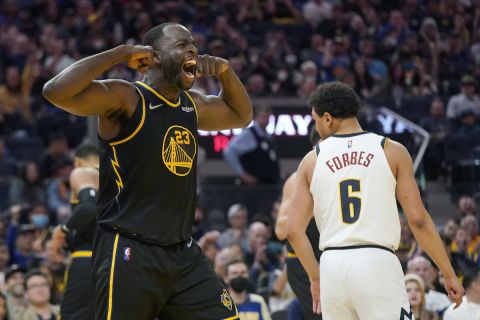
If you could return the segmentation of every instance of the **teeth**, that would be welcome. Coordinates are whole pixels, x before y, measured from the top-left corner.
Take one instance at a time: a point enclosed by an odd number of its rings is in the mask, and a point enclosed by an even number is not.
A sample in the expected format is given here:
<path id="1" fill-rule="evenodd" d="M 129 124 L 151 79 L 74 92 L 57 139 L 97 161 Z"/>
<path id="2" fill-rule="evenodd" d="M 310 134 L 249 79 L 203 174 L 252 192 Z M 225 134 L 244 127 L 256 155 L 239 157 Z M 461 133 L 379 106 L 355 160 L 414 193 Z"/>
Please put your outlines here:
<path id="1" fill-rule="evenodd" d="M 184 65 L 188 67 L 193 65 L 194 67 L 197 63 L 196 60 L 192 59 L 189 59 L 191 60 L 188 60 L 184 63 L 186 64 Z"/>

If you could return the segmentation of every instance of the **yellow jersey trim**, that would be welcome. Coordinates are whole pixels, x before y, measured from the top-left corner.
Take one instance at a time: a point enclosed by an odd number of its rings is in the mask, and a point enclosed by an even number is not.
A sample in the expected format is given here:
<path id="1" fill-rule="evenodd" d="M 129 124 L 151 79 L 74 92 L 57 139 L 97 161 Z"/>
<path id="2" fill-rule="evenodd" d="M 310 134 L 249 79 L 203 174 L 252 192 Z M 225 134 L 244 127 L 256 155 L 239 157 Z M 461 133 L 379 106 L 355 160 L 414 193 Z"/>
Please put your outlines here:
<path id="1" fill-rule="evenodd" d="M 287 258 L 296 258 L 298 257 L 296 253 L 292 252 L 287 252 Z"/>
<path id="2" fill-rule="evenodd" d="M 79 258 L 88 257 L 92 257 L 93 252 L 91 251 L 76 251 L 71 254 L 71 258 Z"/>
<path id="3" fill-rule="evenodd" d="M 232 320 L 239 319 L 239 315 L 238 310 L 235 304 L 235 308 L 236 312 L 235 316 L 230 317 L 228 318 L 223 319 L 225 320 Z"/>
<path id="4" fill-rule="evenodd" d="M 119 238 L 119 234 L 116 234 L 113 249 L 111 267 L 110 273 L 109 290 L 108 305 L 107 316 L 107 320 L 111 320 L 112 314 L 113 294 L 113 283 L 114 277 L 115 261 L 118 243 Z"/>
<path id="5" fill-rule="evenodd" d="M 116 151 L 115 147 L 113 145 L 112 148 L 114 159 L 110 159 L 112 167 L 117 177 L 116 182 L 118 190 L 117 196 L 123 188 L 123 182 L 118 170 L 120 167 L 120 165 L 117 158 Z"/>
<path id="6" fill-rule="evenodd" d="M 142 117 L 140 122 L 136 129 L 127 137 L 119 141 L 113 142 L 112 142 L 108 145 L 113 146 L 118 145 L 128 141 L 132 139 L 140 130 L 143 126 L 146 114 L 146 110 L 145 99 L 143 95 L 137 87 L 136 89 L 140 94 L 142 101 Z"/>
<path id="7" fill-rule="evenodd" d="M 78 199 L 70 199 L 70 204 L 74 205 L 72 204 L 77 204 L 81 201 Z"/>
<path id="8" fill-rule="evenodd" d="M 155 90 L 146 84 L 140 81 L 135 82 L 137 83 L 145 88 L 151 92 L 168 105 L 172 107 L 177 107 L 179 106 L 181 101 L 180 96 L 175 104 L 171 102 Z"/>
<path id="9" fill-rule="evenodd" d="M 198 110 L 196 105 L 193 99 L 190 94 L 186 91 L 184 91 L 185 93 L 192 103 L 194 107 L 196 115 L 197 121 L 198 124 Z"/>

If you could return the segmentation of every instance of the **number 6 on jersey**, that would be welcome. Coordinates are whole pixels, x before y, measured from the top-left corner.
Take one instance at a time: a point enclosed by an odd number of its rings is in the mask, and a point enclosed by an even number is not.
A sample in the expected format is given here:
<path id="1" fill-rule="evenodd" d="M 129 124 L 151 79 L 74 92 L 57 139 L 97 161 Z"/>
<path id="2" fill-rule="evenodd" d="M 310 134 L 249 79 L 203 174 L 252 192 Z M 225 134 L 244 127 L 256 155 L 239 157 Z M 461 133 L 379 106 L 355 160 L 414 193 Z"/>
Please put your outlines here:
<path id="1" fill-rule="evenodd" d="M 355 223 L 358 219 L 360 215 L 361 207 L 361 198 L 357 196 L 353 196 L 352 194 L 358 193 L 361 191 L 361 187 L 360 180 L 354 179 L 350 179 L 339 182 L 340 202 L 343 222 L 346 223 L 351 224 Z"/>

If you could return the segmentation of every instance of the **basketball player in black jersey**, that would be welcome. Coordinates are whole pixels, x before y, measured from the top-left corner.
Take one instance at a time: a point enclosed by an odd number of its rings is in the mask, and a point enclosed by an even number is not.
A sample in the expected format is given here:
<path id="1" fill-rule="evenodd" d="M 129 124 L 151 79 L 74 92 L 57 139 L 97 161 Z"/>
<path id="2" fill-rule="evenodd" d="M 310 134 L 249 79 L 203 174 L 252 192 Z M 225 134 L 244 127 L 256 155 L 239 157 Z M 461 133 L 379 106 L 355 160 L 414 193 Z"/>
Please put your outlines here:
<path id="1" fill-rule="evenodd" d="M 65 222 L 54 229 L 52 237 L 52 250 L 55 255 L 61 255 L 62 247 L 68 240 L 68 249 L 71 253 L 71 262 L 65 274 L 65 291 L 60 308 L 60 313 L 63 320 L 76 319 L 94 319 L 94 297 L 95 289 L 93 285 L 91 266 L 93 236 L 96 225 L 95 218 L 97 210 L 95 206 L 96 202 L 99 180 L 98 170 L 100 150 L 96 146 L 84 144 L 75 149 L 75 168 L 70 175 L 70 186 L 72 190 L 70 200 L 72 211 L 71 215 Z"/>
<path id="2" fill-rule="evenodd" d="M 43 90 L 44 96 L 58 107 L 77 115 L 99 115 L 99 133 L 104 151 L 100 161 L 100 186 L 97 207 L 97 222 L 99 226 L 95 235 L 93 257 L 94 279 L 96 287 L 96 319 L 152 320 L 156 317 L 163 320 L 174 319 L 238 319 L 238 313 L 232 299 L 191 237 L 196 199 L 197 130 L 220 130 L 245 126 L 252 121 L 252 105 L 244 87 L 226 60 L 208 55 L 199 55 L 191 33 L 184 26 L 174 23 L 165 23 L 146 32 L 142 46 L 123 45 L 78 61 L 46 83 Z M 94 80 L 115 65 L 122 62 L 146 75 L 142 82 L 131 83 L 121 80 Z M 197 74 L 215 76 L 222 88 L 219 96 L 207 96 L 190 89 Z"/>
<path id="3" fill-rule="evenodd" d="M 292 289 L 298 298 L 303 317 L 306 320 L 322 319 L 321 315 L 314 314 L 312 308 L 312 298 L 310 290 L 310 281 L 308 275 L 302 265 L 289 242 L 287 240 L 287 257 L 286 261 L 288 281 Z M 279 240 L 286 240 L 287 236 L 287 220 L 288 208 L 294 191 L 296 171 L 285 180 L 282 192 L 282 200 L 280 205 L 279 212 L 275 227 L 275 232 Z M 319 232 L 314 219 L 312 218 L 306 229 L 306 235 L 314 250 L 315 256 L 318 262 L 320 257 L 319 242 Z M 317 144 L 320 138 L 313 125 L 310 132 L 310 141 L 313 146 Z"/>
<path id="4" fill-rule="evenodd" d="M 66 272 L 65 279 L 65 291 L 61 305 L 60 312 L 62 320 L 89 319 L 94 319 L 94 288 L 91 268 L 92 246 L 96 221 L 96 197 L 99 185 L 99 150 L 96 146 L 86 144 L 78 147 L 75 152 L 75 169 L 70 173 L 71 199 L 71 205 L 72 213 L 66 222 L 55 228 L 52 237 L 52 247 L 54 254 L 60 255 L 61 248 L 68 239 L 68 249 L 71 253 L 71 262 Z"/>

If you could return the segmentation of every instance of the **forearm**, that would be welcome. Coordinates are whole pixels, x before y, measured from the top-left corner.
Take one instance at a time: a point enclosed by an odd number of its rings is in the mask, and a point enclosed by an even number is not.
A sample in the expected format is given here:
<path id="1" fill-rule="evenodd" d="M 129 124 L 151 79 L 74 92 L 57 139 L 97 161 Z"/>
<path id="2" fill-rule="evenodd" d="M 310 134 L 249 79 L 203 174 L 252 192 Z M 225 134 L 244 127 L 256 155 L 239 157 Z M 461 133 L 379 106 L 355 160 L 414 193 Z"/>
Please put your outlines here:
<path id="1" fill-rule="evenodd" d="M 242 122 L 245 127 L 252 121 L 253 113 L 252 104 L 248 95 L 245 88 L 231 67 L 229 67 L 228 70 L 220 74 L 218 78 L 222 88 L 220 95 L 221 97 L 230 108 L 237 116 Z"/>
<path id="2" fill-rule="evenodd" d="M 88 57 L 76 62 L 61 72 L 45 84 L 43 91 L 46 98 L 50 100 L 60 101 L 64 99 L 70 98 L 75 96 L 84 90 L 95 79 L 101 75 L 107 70 L 119 63 L 125 61 L 128 55 L 128 47 L 122 45 L 107 51 Z"/>
<path id="3" fill-rule="evenodd" d="M 307 273 L 310 279 L 319 279 L 319 265 L 315 258 L 314 252 L 309 240 L 305 233 L 306 232 L 287 232 L 288 240 L 294 249 L 296 254 Z"/>
<path id="4" fill-rule="evenodd" d="M 418 223 L 410 223 L 410 226 L 413 233 L 421 248 L 430 256 L 437 266 L 442 272 L 446 277 L 451 276 L 455 276 L 455 273 L 452 267 L 442 241 L 437 231 L 434 223 L 430 216 L 427 214 L 425 218 L 422 222 Z"/>

